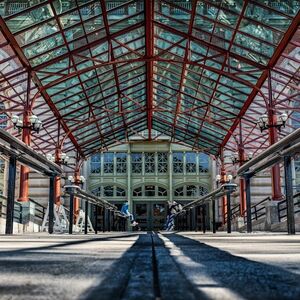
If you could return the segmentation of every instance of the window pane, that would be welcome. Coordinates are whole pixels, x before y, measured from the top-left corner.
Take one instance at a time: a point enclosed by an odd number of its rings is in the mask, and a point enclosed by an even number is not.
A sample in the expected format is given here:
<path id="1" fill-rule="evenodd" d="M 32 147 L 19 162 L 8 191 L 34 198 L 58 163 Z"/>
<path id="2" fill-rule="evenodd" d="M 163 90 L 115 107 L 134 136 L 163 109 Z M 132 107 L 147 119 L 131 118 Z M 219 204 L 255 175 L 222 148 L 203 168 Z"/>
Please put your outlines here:
<path id="1" fill-rule="evenodd" d="M 158 155 L 158 173 L 167 173 L 168 169 L 168 153 L 164 153 L 160 152 L 156 155 Z"/>
<path id="2" fill-rule="evenodd" d="M 119 187 L 117 187 L 116 190 L 116 196 L 123 197 L 127 196 L 126 195 L 126 193 L 124 189 Z"/>
<path id="3" fill-rule="evenodd" d="M 113 186 L 105 186 L 104 189 L 104 196 L 107 197 L 112 197 L 114 196 L 113 193 L 114 195 L 113 190 L 114 190 Z"/>
<path id="4" fill-rule="evenodd" d="M 91 191 L 92 193 L 93 194 L 98 197 L 99 197 L 103 196 L 101 195 L 102 187 L 101 186 L 97 188 L 96 188 Z"/>
<path id="5" fill-rule="evenodd" d="M 142 173 L 142 153 L 134 153 L 131 155 L 132 159 L 132 173 Z"/>
<path id="6" fill-rule="evenodd" d="M 155 196 L 155 186 L 151 186 L 153 185 L 149 186 L 145 186 L 145 196 L 151 197 Z"/>
<path id="7" fill-rule="evenodd" d="M 91 173 L 101 173 L 101 154 L 99 153 L 94 155 L 91 158 Z"/>
<path id="8" fill-rule="evenodd" d="M 203 153 L 199 153 L 199 172 L 202 173 L 208 173 L 209 167 L 209 157 L 208 155 Z"/>
<path id="9" fill-rule="evenodd" d="M 183 153 L 181 152 L 174 152 L 173 155 L 173 172 L 176 173 L 183 173 Z"/>
<path id="10" fill-rule="evenodd" d="M 113 173 L 114 169 L 114 162 L 113 164 L 114 153 L 104 153 L 104 173 Z"/>
<path id="11" fill-rule="evenodd" d="M 135 189 L 133 191 L 133 196 L 142 196 L 142 187 L 139 187 Z"/>
<path id="12" fill-rule="evenodd" d="M 159 187 L 158 188 L 158 196 L 167 196 L 167 190 L 165 188 Z"/>
<path id="13" fill-rule="evenodd" d="M 192 185 L 187 185 L 186 188 L 186 195 L 192 197 L 198 196 L 197 195 L 197 190 L 196 186 Z"/>
<path id="14" fill-rule="evenodd" d="M 178 187 L 180 188 L 175 189 L 174 194 L 174 196 L 179 196 L 179 197 L 184 195 L 184 188 L 182 187 Z"/>
<path id="15" fill-rule="evenodd" d="M 127 154 L 125 153 L 117 153 L 116 156 L 116 162 L 117 166 L 116 167 L 117 173 L 126 173 L 127 171 Z"/>
<path id="16" fill-rule="evenodd" d="M 154 173 L 155 171 L 155 154 L 153 153 L 145 153 L 145 173 Z"/>
<path id="17" fill-rule="evenodd" d="M 192 152 L 187 152 L 186 155 L 186 172 L 189 173 L 196 173 L 196 153 Z"/>

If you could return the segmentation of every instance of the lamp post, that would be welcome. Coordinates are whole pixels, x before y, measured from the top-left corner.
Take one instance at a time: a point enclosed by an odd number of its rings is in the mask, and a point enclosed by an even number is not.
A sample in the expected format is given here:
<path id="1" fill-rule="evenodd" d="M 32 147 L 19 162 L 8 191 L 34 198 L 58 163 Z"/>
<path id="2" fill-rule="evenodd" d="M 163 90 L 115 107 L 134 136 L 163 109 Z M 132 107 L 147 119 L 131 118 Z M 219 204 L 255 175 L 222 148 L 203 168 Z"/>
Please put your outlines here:
<path id="1" fill-rule="evenodd" d="M 22 140 L 26 145 L 30 146 L 31 138 L 31 131 L 39 132 L 42 126 L 42 123 L 37 116 L 32 114 L 30 109 L 25 109 L 23 116 L 23 121 L 18 115 L 12 115 L 11 120 L 16 130 L 17 128 L 20 134 L 22 131 Z M 19 197 L 18 202 L 29 202 L 29 168 L 26 166 L 21 166 L 20 173 L 20 184 Z"/>

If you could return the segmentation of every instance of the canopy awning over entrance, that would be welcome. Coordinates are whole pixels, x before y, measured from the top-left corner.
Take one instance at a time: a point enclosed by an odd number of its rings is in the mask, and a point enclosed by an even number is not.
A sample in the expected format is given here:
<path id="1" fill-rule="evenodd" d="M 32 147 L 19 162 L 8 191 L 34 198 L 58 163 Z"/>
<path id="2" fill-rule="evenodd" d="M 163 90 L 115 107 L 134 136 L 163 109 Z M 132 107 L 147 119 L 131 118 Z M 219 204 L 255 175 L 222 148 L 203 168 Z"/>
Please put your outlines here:
<path id="1" fill-rule="evenodd" d="M 64 131 L 70 141 L 65 150 L 76 148 L 82 157 L 116 143 L 144 130 L 148 130 L 148 138 L 152 138 L 152 129 L 171 137 L 173 141 L 182 142 L 216 156 L 230 137 L 256 96 L 263 93 L 261 88 L 299 26 L 299 1 L 244 1 L 240 0 L 188 1 L 147 0 L 121 1 L 45 0 L 41 1 L 10 1 L 3 10 L 0 22 L 1 32 L 1 64 L 7 68 L 1 71 L 2 82 L 7 82 L 0 95 L 2 103 L 10 101 L 4 108 L 8 115 L 11 108 L 18 109 L 20 104 L 28 105 L 27 96 L 31 95 L 32 108 L 43 113 L 44 132 L 50 139 L 45 136 L 37 137 L 36 142 L 41 149 L 45 149 L 51 139 L 55 143 L 58 130 Z M 9 88 L 10 94 L 5 93 Z"/>

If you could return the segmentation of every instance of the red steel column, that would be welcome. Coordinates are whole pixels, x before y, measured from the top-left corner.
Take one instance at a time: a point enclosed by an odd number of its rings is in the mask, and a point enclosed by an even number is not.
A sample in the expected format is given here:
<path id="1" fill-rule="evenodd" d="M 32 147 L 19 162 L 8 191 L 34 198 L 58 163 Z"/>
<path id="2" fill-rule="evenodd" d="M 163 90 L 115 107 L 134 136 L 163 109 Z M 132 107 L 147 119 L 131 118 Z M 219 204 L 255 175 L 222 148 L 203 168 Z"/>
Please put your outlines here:
<path id="1" fill-rule="evenodd" d="M 240 215 L 243 216 L 245 211 L 246 211 L 246 204 L 245 185 L 244 178 L 242 177 L 240 177 Z M 245 160 L 245 152 L 243 143 L 243 139 L 242 124 L 240 120 L 239 137 L 239 143 L 238 147 L 240 166 L 241 166 L 244 164 Z"/>
<path id="2" fill-rule="evenodd" d="M 29 200 L 29 168 L 26 166 L 22 165 L 20 171 L 20 184 L 19 197 L 18 201 L 21 202 L 28 202 Z M 22 133 L 22 140 L 25 144 L 29 146 L 31 141 L 31 136 L 30 127 L 29 129 L 30 123 L 29 118 L 31 114 L 30 110 L 26 109 L 24 112 L 23 119 L 23 125 L 24 127 Z"/>
<path id="3" fill-rule="evenodd" d="M 226 180 L 226 173 L 224 161 L 223 150 L 222 148 L 221 155 L 221 179 L 220 183 L 223 184 Z M 222 208 L 223 224 L 227 223 L 226 222 L 225 215 L 226 217 L 227 211 L 227 199 L 225 194 L 222 198 Z"/>
<path id="4" fill-rule="evenodd" d="M 60 176 L 56 176 L 54 180 L 54 203 L 59 206 L 61 205 L 61 178 Z M 56 164 L 60 165 L 61 159 L 61 150 L 58 146 L 55 151 L 55 160 Z"/>
<path id="5" fill-rule="evenodd" d="M 277 128 L 274 127 L 274 124 L 276 124 L 276 116 L 274 112 L 275 108 L 273 103 L 272 88 L 271 72 L 269 69 L 268 84 L 269 103 L 268 112 L 268 121 L 270 126 L 269 131 L 269 141 L 270 145 L 272 145 L 278 141 L 278 135 Z M 281 185 L 280 169 L 279 164 L 273 166 L 271 171 L 272 187 L 272 199 L 275 200 L 282 200 Z"/>
<path id="6" fill-rule="evenodd" d="M 74 217 L 74 222 L 76 222 L 76 220 L 79 214 L 79 198 L 75 196 L 74 199 L 74 211 L 73 209 Z M 78 185 L 79 185 L 80 181 L 80 173 L 79 171 L 75 171 L 74 178 L 75 176 L 75 184 Z"/>

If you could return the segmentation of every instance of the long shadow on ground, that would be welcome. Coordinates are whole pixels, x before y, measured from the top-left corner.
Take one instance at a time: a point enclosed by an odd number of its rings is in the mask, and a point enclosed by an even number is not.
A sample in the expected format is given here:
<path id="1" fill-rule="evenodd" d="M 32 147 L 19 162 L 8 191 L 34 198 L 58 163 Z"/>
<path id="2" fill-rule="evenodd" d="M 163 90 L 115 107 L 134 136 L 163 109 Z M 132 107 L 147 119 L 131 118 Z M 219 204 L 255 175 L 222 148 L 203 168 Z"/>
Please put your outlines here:
<path id="1" fill-rule="evenodd" d="M 212 283 L 212 288 L 222 287 L 228 289 L 241 298 L 248 299 L 300 299 L 300 276 L 290 272 L 282 268 L 236 256 L 218 248 L 207 245 L 198 241 L 174 234 L 163 235 L 172 242 L 189 261 L 189 266 L 179 263 L 181 270 L 186 274 L 191 272 L 198 273 L 198 278 L 210 279 Z M 198 287 L 201 291 L 201 282 Z"/>

